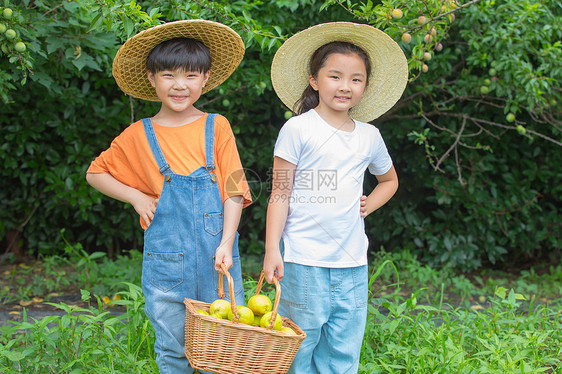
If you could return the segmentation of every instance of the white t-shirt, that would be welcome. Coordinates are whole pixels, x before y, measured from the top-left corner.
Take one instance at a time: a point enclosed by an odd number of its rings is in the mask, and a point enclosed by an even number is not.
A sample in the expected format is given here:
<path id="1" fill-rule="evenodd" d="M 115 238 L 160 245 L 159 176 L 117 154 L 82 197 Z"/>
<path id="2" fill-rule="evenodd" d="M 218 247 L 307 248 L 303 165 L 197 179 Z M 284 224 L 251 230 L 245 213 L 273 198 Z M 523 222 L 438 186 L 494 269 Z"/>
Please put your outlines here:
<path id="1" fill-rule="evenodd" d="M 360 215 L 360 198 L 363 193 L 364 172 L 368 168 L 373 175 L 382 175 L 392 168 L 392 161 L 378 129 L 372 125 L 355 120 L 355 129 L 351 132 L 340 131 L 326 123 L 314 109 L 300 115 L 289 119 L 281 129 L 275 146 L 274 155 L 296 165 L 293 188 L 289 206 L 289 212 L 282 236 L 285 251 L 284 261 L 312 266 L 341 268 L 361 266 L 367 264 L 368 241 L 364 227 L 364 220 Z M 276 183 L 283 183 L 282 171 L 276 171 Z"/>

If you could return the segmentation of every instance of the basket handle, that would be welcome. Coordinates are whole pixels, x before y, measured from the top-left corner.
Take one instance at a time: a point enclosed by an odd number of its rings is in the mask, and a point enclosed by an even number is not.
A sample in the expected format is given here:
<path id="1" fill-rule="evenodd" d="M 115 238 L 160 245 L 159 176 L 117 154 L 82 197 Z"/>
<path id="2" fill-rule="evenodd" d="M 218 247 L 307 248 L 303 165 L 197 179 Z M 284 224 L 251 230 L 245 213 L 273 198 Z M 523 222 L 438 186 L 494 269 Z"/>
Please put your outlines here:
<path id="1" fill-rule="evenodd" d="M 230 298 L 231 299 L 230 304 L 231 302 L 231 309 L 234 315 L 234 317 L 238 322 L 239 318 L 237 311 L 235 299 L 234 295 L 234 291 L 233 280 L 226 267 L 224 263 L 221 263 L 221 268 L 227 278 Z M 219 287 L 218 294 L 219 298 L 224 299 L 225 294 L 224 291 L 223 279 L 223 275 L 219 271 Z"/>
<path id="2" fill-rule="evenodd" d="M 274 274 L 273 281 L 276 287 L 276 294 L 271 317 L 271 322 L 267 329 L 273 329 L 274 323 L 276 319 L 281 293 L 281 287 L 279 282 L 277 278 L 277 274 Z M 261 271 L 259 282 L 257 286 L 255 295 L 260 295 L 262 285 L 265 278 L 264 270 Z"/>

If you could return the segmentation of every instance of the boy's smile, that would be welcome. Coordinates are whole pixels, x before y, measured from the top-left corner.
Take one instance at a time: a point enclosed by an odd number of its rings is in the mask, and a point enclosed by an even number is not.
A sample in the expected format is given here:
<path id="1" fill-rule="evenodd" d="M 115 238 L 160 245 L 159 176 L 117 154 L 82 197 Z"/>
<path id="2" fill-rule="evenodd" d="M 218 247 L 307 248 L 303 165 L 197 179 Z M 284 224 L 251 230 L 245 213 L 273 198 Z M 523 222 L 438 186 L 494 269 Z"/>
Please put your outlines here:
<path id="1" fill-rule="evenodd" d="M 182 69 L 164 70 L 153 74 L 150 72 L 146 73 L 152 86 L 155 88 L 157 96 L 162 103 L 161 111 L 168 112 L 182 112 L 190 109 L 199 98 L 206 83 L 209 77 L 209 72 L 206 73 L 194 71 L 186 71 Z"/>

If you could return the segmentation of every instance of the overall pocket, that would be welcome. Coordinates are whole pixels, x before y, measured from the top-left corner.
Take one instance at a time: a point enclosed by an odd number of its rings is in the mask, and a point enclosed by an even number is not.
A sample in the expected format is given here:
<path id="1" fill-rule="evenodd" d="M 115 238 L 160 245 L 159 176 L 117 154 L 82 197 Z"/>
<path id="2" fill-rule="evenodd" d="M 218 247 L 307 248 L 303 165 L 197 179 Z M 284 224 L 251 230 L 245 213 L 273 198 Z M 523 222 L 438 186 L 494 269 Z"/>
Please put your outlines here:
<path id="1" fill-rule="evenodd" d="M 206 232 L 214 236 L 215 236 L 222 232 L 223 228 L 223 212 L 217 212 L 215 213 L 204 213 L 204 227 Z"/>
<path id="2" fill-rule="evenodd" d="M 167 292 L 183 282 L 183 253 L 177 252 L 164 253 L 156 252 L 147 252 L 148 265 L 149 269 L 148 276 L 152 285 L 164 292 Z"/>

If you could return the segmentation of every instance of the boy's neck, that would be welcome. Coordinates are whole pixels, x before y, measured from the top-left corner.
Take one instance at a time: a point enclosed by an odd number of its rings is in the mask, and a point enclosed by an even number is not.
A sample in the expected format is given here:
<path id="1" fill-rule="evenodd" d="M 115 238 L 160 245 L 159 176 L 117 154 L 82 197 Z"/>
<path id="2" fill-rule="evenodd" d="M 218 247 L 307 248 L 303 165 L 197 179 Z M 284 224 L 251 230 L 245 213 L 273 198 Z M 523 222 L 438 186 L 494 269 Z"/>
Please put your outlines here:
<path id="1" fill-rule="evenodd" d="M 192 106 L 188 109 L 184 111 L 178 112 L 172 110 L 168 110 L 163 106 L 157 114 L 152 117 L 152 120 L 156 123 L 161 126 L 172 127 L 178 127 L 193 122 L 201 117 L 205 113 Z"/>

